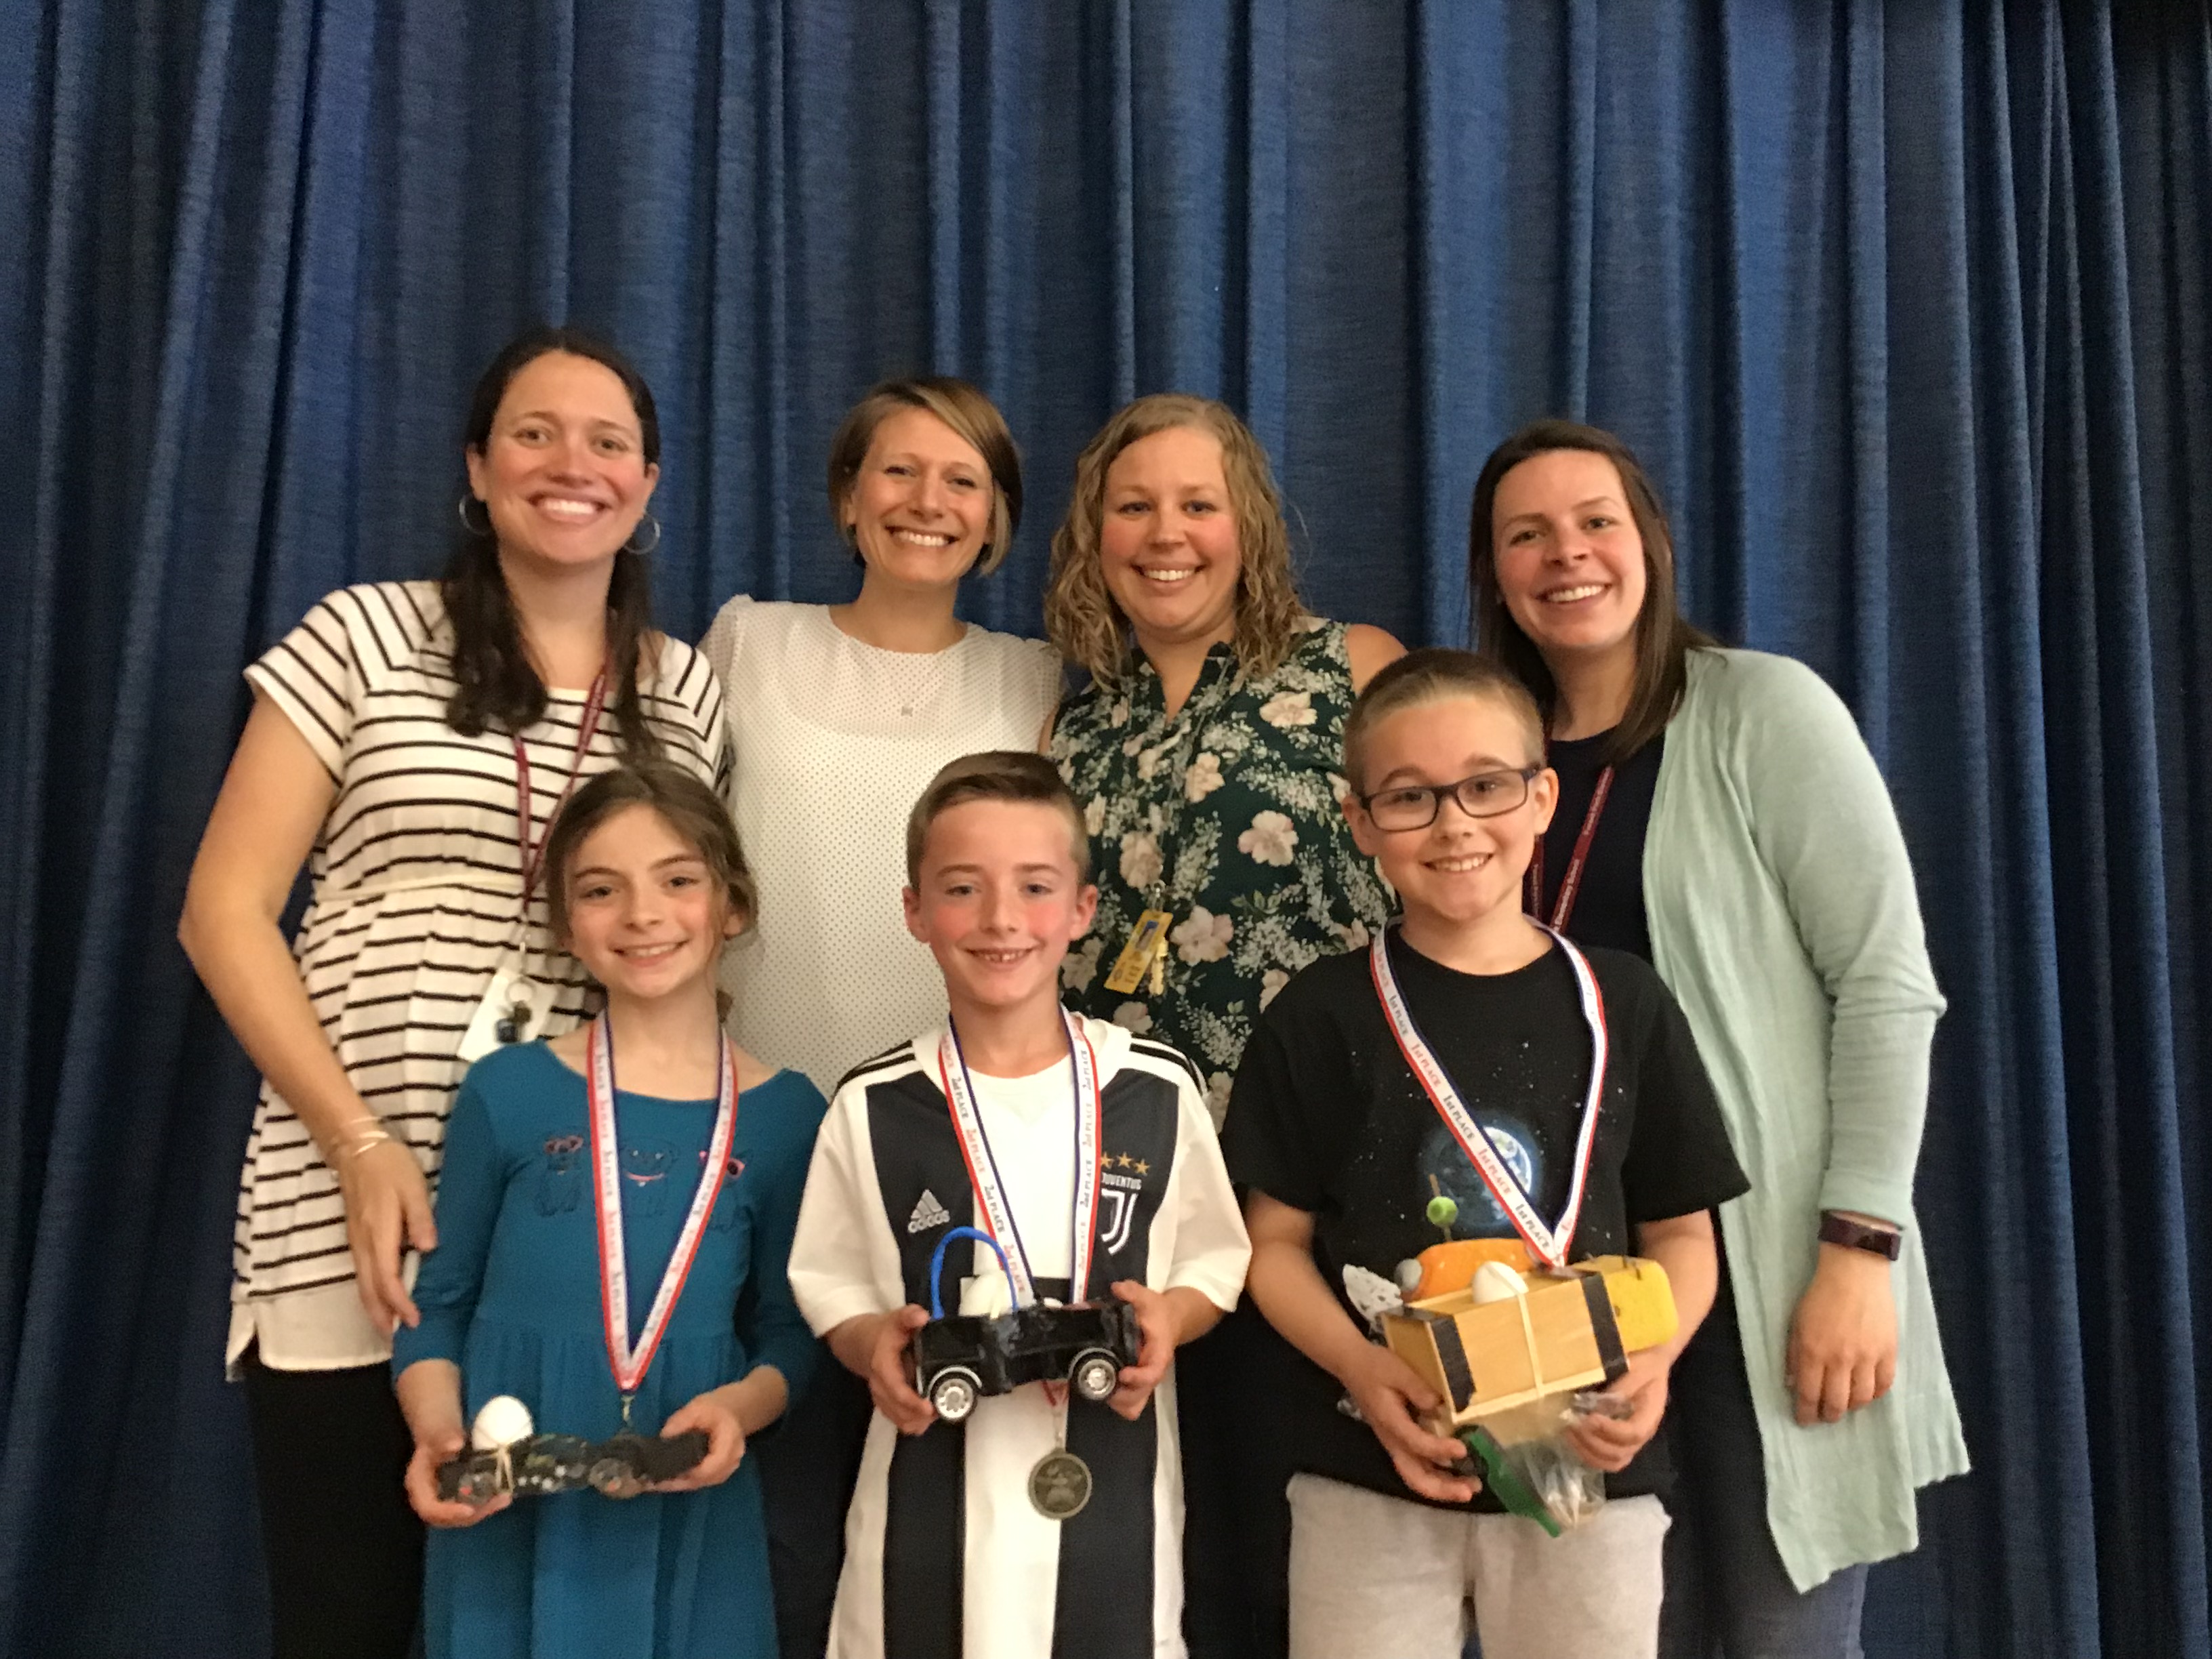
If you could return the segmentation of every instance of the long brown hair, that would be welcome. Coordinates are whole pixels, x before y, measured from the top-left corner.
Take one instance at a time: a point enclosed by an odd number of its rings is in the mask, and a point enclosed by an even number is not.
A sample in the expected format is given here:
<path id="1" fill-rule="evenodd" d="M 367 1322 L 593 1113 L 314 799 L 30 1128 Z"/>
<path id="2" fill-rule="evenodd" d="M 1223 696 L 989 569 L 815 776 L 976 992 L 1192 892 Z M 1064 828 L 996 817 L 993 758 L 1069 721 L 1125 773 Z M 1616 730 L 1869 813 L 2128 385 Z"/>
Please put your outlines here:
<path id="1" fill-rule="evenodd" d="M 529 659 L 498 558 L 497 541 L 488 526 L 483 532 L 465 527 L 441 579 L 441 598 L 453 635 L 452 661 L 456 686 L 447 708 L 447 722 L 456 732 L 473 737 L 490 729 L 518 733 L 544 718 L 549 697 L 542 679 Z M 647 465 L 658 465 L 660 439 L 653 397 L 639 371 L 614 347 L 577 328 L 539 326 L 510 341 L 482 374 L 473 392 L 465 436 L 467 449 L 483 453 L 500 403 L 515 374 L 539 356 L 558 352 L 585 358 L 607 368 L 624 386 L 640 424 L 641 451 Z M 621 752 L 637 761 L 659 755 L 662 745 L 646 717 L 637 677 L 651 639 L 651 580 L 641 555 L 624 548 L 615 555 L 606 600 L 610 707 Z"/>
<path id="2" fill-rule="evenodd" d="M 548 833 L 544 857 L 550 926 L 556 940 L 566 941 L 569 928 L 569 871 L 580 848 L 593 831 L 619 812 L 636 805 L 650 808 L 685 843 L 696 852 L 733 911 L 744 916 L 748 929 L 757 921 L 757 886 L 726 808 L 718 793 L 684 767 L 662 758 L 619 767 L 598 774 L 577 788 Z"/>
<path id="3" fill-rule="evenodd" d="M 1243 673 L 1255 678 L 1273 673 L 1290 653 L 1304 613 L 1292 576 L 1287 526 L 1265 451 L 1241 419 L 1218 401 L 1186 394 L 1162 393 L 1139 398 L 1114 415 L 1079 454 L 1067 514 L 1053 538 L 1051 573 L 1043 605 L 1048 636 L 1066 659 L 1080 665 L 1102 684 L 1117 682 L 1128 663 L 1130 623 L 1106 586 L 1099 557 L 1106 481 L 1112 462 L 1134 442 L 1167 430 L 1185 427 L 1212 435 L 1220 445 L 1229 504 L 1237 529 L 1240 561 L 1232 644 Z"/>
<path id="4" fill-rule="evenodd" d="M 1521 463 L 1544 453 L 1569 450 L 1596 453 L 1611 461 L 1620 477 L 1630 514 L 1643 544 L 1646 584 L 1644 603 L 1634 624 L 1635 672 L 1627 709 L 1603 750 L 1607 763 L 1624 761 L 1660 735 L 1679 707 L 1687 684 L 1687 651 L 1718 643 L 1681 615 L 1676 595 L 1673 542 L 1663 507 L 1647 472 L 1626 444 L 1608 431 L 1575 422 L 1549 418 L 1524 426 L 1492 452 L 1478 478 L 1470 510 L 1469 568 L 1477 642 L 1481 653 L 1502 664 L 1529 688 L 1550 728 L 1557 716 L 1558 687 L 1548 665 L 1509 611 L 1498 582 L 1492 524 L 1496 492 L 1504 476 Z"/>

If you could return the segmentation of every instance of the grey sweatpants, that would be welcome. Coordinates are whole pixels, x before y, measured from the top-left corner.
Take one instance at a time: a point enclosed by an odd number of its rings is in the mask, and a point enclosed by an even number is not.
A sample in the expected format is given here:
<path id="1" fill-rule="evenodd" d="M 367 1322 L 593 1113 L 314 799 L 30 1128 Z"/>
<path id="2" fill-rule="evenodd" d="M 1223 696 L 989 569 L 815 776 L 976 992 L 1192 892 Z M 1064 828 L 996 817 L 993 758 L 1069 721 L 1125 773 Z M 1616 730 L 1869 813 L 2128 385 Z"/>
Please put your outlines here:
<path id="1" fill-rule="evenodd" d="M 1460 1659 L 1465 1639 L 1465 1602 L 1472 1599 L 1484 1659 L 1656 1659 L 1667 1513 L 1656 1497 L 1608 1501 L 1591 1520 L 1553 1540 L 1534 1522 L 1513 1516 L 1447 1511 L 1303 1473 L 1289 1483 L 1292 1524 L 1290 1574 L 1290 1659 Z"/>

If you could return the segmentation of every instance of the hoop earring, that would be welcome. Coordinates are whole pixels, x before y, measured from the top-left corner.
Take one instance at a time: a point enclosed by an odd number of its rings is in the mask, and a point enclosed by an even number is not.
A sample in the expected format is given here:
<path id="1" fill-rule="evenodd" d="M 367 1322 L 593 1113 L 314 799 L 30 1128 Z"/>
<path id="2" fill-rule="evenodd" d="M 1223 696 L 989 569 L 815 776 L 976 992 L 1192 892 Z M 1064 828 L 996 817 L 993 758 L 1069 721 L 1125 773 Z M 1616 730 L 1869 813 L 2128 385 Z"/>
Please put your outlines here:
<path id="1" fill-rule="evenodd" d="M 489 538 L 493 532 L 488 505 L 465 490 L 457 503 L 457 513 L 463 528 L 470 536 L 479 538 Z M 467 509 L 471 503 L 484 507 L 483 522 L 481 527 L 469 518 Z"/>
<path id="2" fill-rule="evenodd" d="M 626 540 L 623 546 L 623 550 L 640 556 L 648 555 L 657 549 L 661 540 L 661 529 L 657 519 L 648 512 L 643 515 L 641 524 L 651 526 L 652 540 L 641 546 L 633 544 L 636 531 L 632 532 L 632 540 Z"/>

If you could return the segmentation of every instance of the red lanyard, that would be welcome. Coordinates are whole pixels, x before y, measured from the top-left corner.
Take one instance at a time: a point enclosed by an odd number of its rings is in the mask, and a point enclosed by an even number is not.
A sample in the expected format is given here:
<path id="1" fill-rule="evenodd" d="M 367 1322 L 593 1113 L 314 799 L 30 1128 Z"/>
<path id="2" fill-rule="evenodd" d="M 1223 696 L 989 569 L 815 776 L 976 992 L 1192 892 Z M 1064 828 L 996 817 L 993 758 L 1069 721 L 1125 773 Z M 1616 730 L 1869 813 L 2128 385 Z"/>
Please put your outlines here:
<path id="1" fill-rule="evenodd" d="M 1600 1117 L 1609 1047 L 1601 994 L 1586 957 L 1562 934 L 1553 934 L 1573 971 L 1593 1046 L 1591 1067 L 1584 1096 L 1567 1201 L 1558 1220 L 1547 1226 L 1533 1206 L 1534 1198 L 1501 1158 L 1489 1133 L 1474 1116 L 1415 1025 L 1398 985 L 1386 950 L 1387 928 L 1375 935 L 1370 948 L 1370 971 L 1376 990 L 1402 1055 L 1446 1125 L 1534 1255 L 1552 1268 L 1565 1268 L 1578 1219 Z"/>
<path id="2" fill-rule="evenodd" d="M 551 826 L 577 785 L 582 763 L 599 725 L 606 699 L 608 683 L 606 670 L 603 665 L 589 690 L 567 779 L 548 818 L 545 836 L 535 835 L 534 805 L 530 780 L 530 764 L 524 740 L 518 733 L 512 737 L 516 768 L 518 795 L 518 832 L 522 882 L 522 899 L 526 912 L 540 871 Z"/>
<path id="3" fill-rule="evenodd" d="M 1018 1307 L 1037 1303 L 1033 1271 L 983 1127 L 972 1083 L 951 1020 L 939 1043 L 939 1071 L 953 1125 L 990 1237 L 1012 1251 L 1004 1259 Z M 1068 1304 L 1086 1301 L 1101 1185 L 1103 1107 L 1096 1057 L 1089 1038 L 1073 1015 L 1063 1012 L 1070 1051 L 1075 1102 L 1075 1184 Z"/>
<path id="4" fill-rule="evenodd" d="M 597 1228 L 605 1344 L 627 1426 L 632 1399 L 646 1375 L 682 1290 L 728 1169 L 738 1104 L 735 1057 L 728 1038 L 722 1037 L 718 1066 L 716 1118 L 691 1203 L 635 1345 L 629 1340 L 629 1290 L 623 1220 L 621 1161 L 617 1127 L 615 1075 L 611 1019 L 604 1011 L 593 1024 L 586 1041 L 586 1084 L 595 1186 Z"/>
<path id="5" fill-rule="evenodd" d="M 1614 768 L 1608 764 L 1598 775 L 1592 797 L 1557 894 L 1548 925 L 1553 932 L 1564 932 L 1577 900 L 1589 853 L 1614 779 Z M 1524 910 L 1542 921 L 1543 840 L 1539 836 L 1527 875 Z"/>

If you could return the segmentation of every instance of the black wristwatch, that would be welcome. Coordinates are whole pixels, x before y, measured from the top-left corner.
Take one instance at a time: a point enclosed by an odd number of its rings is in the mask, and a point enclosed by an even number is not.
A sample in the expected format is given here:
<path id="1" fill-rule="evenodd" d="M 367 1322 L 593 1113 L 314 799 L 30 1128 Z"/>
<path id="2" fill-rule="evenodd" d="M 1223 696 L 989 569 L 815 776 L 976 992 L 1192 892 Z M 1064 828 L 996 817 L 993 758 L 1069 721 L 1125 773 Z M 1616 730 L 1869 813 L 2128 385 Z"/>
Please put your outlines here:
<path id="1" fill-rule="evenodd" d="M 1863 1250 L 1894 1261 L 1900 1255 L 1902 1232 L 1893 1228 L 1871 1224 L 1831 1211 L 1823 1212 L 1818 1235 L 1820 1242 Z"/>

